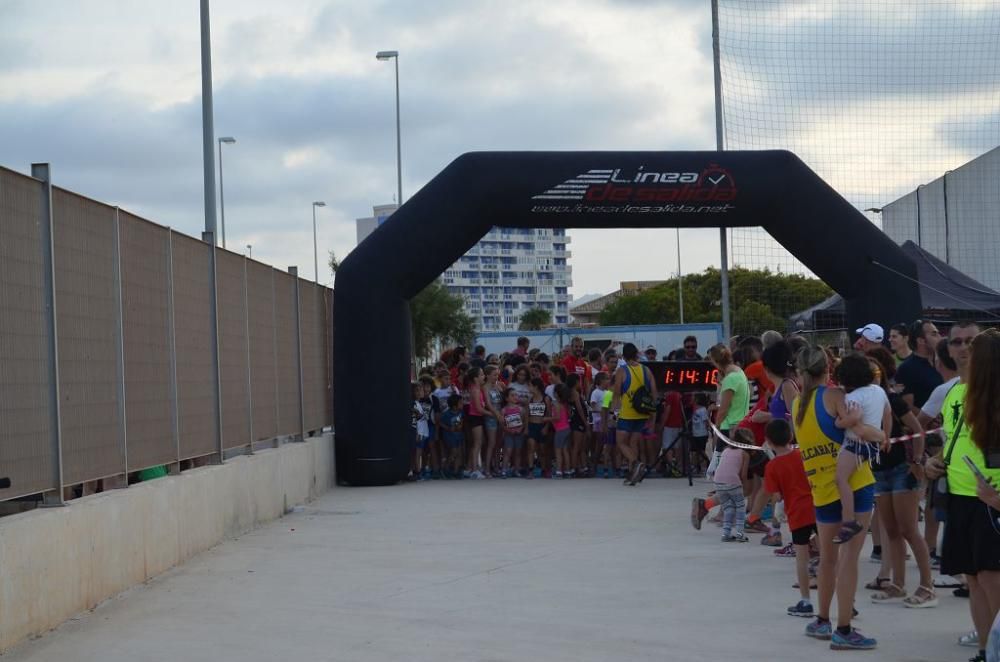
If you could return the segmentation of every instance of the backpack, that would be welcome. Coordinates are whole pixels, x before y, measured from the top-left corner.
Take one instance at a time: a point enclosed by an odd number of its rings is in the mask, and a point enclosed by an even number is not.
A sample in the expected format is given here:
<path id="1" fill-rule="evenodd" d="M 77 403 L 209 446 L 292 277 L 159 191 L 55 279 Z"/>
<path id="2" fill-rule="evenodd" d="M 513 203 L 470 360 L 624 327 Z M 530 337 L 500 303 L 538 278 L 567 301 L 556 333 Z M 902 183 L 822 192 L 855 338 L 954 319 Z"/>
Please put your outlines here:
<path id="1" fill-rule="evenodd" d="M 646 370 L 645 366 L 640 366 L 643 374 L 643 384 L 639 386 L 630 398 L 632 407 L 639 413 L 645 415 L 654 414 L 657 410 L 657 404 L 654 400 L 650 391 L 646 385 Z M 623 391 L 627 392 L 630 387 L 631 381 L 631 366 L 626 365 L 626 377 L 623 383 Z"/>

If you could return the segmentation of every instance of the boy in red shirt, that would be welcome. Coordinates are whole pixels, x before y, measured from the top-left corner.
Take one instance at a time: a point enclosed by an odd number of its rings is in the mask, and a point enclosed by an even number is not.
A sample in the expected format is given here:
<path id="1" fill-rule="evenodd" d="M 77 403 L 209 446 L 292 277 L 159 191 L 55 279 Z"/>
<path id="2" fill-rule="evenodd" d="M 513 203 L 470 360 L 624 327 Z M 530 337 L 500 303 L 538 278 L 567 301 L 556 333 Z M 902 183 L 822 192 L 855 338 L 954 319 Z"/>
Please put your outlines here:
<path id="1" fill-rule="evenodd" d="M 810 488 L 800 452 L 789 447 L 792 436 L 791 426 L 784 419 L 774 419 L 767 424 L 765 431 L 766 440 L 776 455 L 765 467 L 764 488 L 768 493 L 782 497 L 795 551 L 796 568 L 801 600 L 787 610 L 788 615 L 811 618 L 815 615 L 810 599 L 810 580 L 808 570 L 810 555 L 809 540 L 816 531 L 815 512 Z"/>

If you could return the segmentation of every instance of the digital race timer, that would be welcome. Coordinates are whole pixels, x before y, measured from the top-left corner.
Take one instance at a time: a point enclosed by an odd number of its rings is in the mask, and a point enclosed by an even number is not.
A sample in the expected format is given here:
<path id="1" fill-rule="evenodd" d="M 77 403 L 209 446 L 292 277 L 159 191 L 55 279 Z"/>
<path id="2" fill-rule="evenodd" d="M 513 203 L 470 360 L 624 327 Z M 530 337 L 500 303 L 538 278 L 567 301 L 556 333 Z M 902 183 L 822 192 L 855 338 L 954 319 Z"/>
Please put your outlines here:
<path id="1" fill-rule="evenodd" d="M 711 362 L 695 361 L 657 361 L 645 363 L 655 378 L 658 390 L 662 391 L 701 392 L 708 392 L 717 390 L 718 382 L 718 370 Z"/>

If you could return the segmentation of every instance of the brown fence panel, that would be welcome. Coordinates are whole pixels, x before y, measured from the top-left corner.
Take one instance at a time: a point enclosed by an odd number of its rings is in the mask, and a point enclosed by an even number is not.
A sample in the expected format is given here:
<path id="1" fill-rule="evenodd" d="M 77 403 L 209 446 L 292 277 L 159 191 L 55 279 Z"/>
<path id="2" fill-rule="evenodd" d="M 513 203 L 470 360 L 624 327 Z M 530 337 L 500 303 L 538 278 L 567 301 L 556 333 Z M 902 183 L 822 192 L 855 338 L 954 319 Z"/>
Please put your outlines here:
<path id="1" fill-rule="evenodd" d="M 53 188 L 53 211 L 60 393 L 64 483 L 69 485 L 122 473 L 125 469 L 125 454 L 122 424 L 119 407 L 119 357 L 118 292 L 115 275 L 117 240 L 115 232 L 116 209 L 66 191 Z"/>
<path id="2" fill-rule="evenodd" d="M 277 400 L 275 342 L 275 308 L 273 268 L 250 260 L 248 264 L 248 293 L 251 381 L 254 441 L 269 439 L 277 436 Z"/>
<path id="3" fill-rule="evenodd" d="M 298 362 L 298 341 L 296 311 L 296 278 L 287 273 L 275 270 L 275 291 L 277 378 L 279 410 L 277 430 L 279 435 L 289 435 L 300 434 L 302 430 L 300 415 L 300 376 Z"/>
<path id="4" fill-rule="evenodd" d="M 219 351 L 222 403 L 222 428 L 224 449 L 250 444 L 249 414 L 249 398 L 247 342 L 247 322 L 244 298 L 244 257 L 222 250 L 217 253 L 217 275 L 220 347 Z"/>
<path id="5" fill-rule="evenodd" d="M 0 477 L 11 477 L 11 489 L 0 490 L 0 500 L 56 489 L 53 476 L 56 458 L 52 455 L 49 395 L 49 376 L 41 236 L 41 200 L 43 185 L 38 181 L 11 171 L 0 169 Z"/>
<path id="6" fill-rule="evenodd" d="M 311 282 L 300 279 L 303 379 L 303 393 L 305 426 L 306 430 L 319 430 L 325 425 L 325 401 L 327 397 L 325 334 L 325 311 L 323 295 L 325 288 L 318 286 Z"/>
<path id="7" fill-rule="evenodd" d="M 125 391 L 128 469 L 132 471 L 173 462 L 176 458 L 171 400 L 171 377 L 168 281 L 169 273 L 169 249 L 168 230 L 125 212 L 120 212 L 120 230 L 123 310 Z"/>
<path id="8" fill-rule="evenodd" d="M 327 389 L 324 410 L 324 417 L 325 425 L 333 426 L 333 344 L 333 289 L 326 288 L 323 293 L 325 317 L 324 321 L 325 345 L 327 354 L 326 367 L 326 379 Z"/>
<path id="9" fill-rule="evenodd" d="M 199 240 L 174 233 L 172 237 L 174 307 L 180 460 L 208 455 L 218 451 L 215 434 L 215 376 L 212 355 L 210 246 Z"/>

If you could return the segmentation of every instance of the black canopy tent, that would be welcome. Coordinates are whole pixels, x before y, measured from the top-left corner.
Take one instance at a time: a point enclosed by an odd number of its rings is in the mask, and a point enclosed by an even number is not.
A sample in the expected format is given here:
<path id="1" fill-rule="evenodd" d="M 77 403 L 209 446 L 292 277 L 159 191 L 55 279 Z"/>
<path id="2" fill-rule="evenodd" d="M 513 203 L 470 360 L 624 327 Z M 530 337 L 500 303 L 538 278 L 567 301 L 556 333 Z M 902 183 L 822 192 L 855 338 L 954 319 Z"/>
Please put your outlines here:
<path id="1" fill-rule="evenodd" d="M 458 158 L 402 206 L 340 263 L 334 295 L 334 407 L 338 480 L 355 485 L 386 485 L 402 480 L 408 471 L 411 438 L 409 370 L 411 343 L 408 302 L 494 227 L 547 228 L 616 228 L 761 226 L 846 299 L 847 318 L 858 323 L 912 318 L 920 313 L 914 262 L 790 151 L 706 152 L 515 152 L 469 153 Z M 629 260 L 628 245 L 621 245 L 621 261 Z M 894 270 L 889 273 L 874 265 L 876 261 Z"/>
<path id="2" fill-rule="evenodd" d="M 938 320 L 988 319 L 992 318 L 1000 322 L 1000 293 L 978 282 L 935 256 L 909 239 L 899 247 L 911 259 L 916 268 L 922 316 Z M 818 304 L 791 316 L 789 325 L 791 330 L 806 330 L 819 331 L 852 327 L 845 320 L 845 302 L 841 294 L 835 294 Z M 888 275 L 893 275 L 886 270 L 882 270 Z"/>

